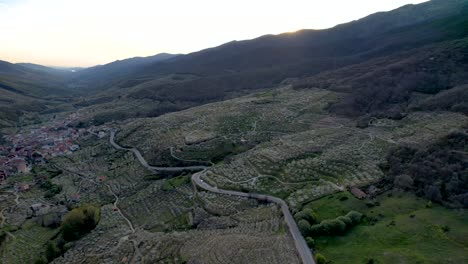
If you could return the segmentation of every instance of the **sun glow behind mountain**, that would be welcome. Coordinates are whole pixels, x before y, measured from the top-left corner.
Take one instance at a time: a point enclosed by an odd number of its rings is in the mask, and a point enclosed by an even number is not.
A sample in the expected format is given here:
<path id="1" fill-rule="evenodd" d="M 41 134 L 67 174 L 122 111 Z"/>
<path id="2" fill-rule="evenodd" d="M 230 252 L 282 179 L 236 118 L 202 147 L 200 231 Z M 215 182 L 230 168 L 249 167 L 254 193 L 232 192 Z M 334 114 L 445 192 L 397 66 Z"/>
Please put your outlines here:
<path id="1" fill-rule="evenodd" d="M 83 0 L 79 1 L 63 0 L 0 0 L 0 59 L 15 62 L 26 61 L 48 65 L 67 66 L 90 66 L 128 57 L 153 55 L 161 52 L 178 53 L 186 53 L 221 44 L 228 41 L 254 38 L 261 35 L 295 31 L 304 28 L 322 29 L 363 17 L 374 12 L 393 9 L 406 4 L 425 2 L 421 0 L 358 0 L 354 1 L 332 0 L 325 1 L 297 0 L 284 1 L 268 0 L 250 1 L 246 0 L 230 1 L 209 0 L 191 1 L 176 0 L 170 1 L 130 0 Z"/>

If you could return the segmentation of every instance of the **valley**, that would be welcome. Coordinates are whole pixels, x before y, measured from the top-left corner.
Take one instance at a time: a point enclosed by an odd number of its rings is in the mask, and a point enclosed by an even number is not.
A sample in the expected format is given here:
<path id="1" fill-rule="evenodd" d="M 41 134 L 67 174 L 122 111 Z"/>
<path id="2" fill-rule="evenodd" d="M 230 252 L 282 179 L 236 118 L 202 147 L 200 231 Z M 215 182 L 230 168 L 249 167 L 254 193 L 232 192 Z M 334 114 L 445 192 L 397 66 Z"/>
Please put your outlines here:
<path id="1" fill-rule="evenodd" d="M 95 230 L 78 241 L 75 246 L 53 262 L 64 263 L 81 258 L 87 262 L 115 261 L 126 260 L 132 262 L 154 261 L 155 252 L 161 252 L 163 243 L 173 249 L 165 248 L 158 260 L 187 261 L 198 255 L 184 248 L 202 234 L 227 242 L 242 239 L 241 247 L 252 242 L 257 251 L 263 249 L 258 242 L 268 238 L 279 242 L 273 246 L 282 248 L 280 255 L 269 258 L 272 263 L 281 263 L 285 259 L 300 259 L 289 233 L 290 227 L 283 222 L 285 210 L 294 214 L 321 200 L 354 187 L 375 185 L 377 189 L 384 175 L 379 166 L 385 162 L 387 150 L 399 145 L 422 145 L 432 143 L 449 131 L 466 129 L 467 117 L 462 114 L 447 112 L 415 112 L 398 121 L 384 118 L 374 119 L 367 128 L 356 128 L 356 120 L 327 114 L 326 106 L 340 98 L 341 94 L 320 89 L 294 90 L 291 85 L 268 91 L 153 118 L 130 120 L 87 129 L 79 139 L 80 149 L 66 155 L 52 158 L 44 165 L 48 173 L 59 170 L 59 174 L 50 179 L 54 185 L 62 186 L 62 191 L 47 200 L 59 203 L 50 208 L 60 208 L 60 201 L 70 204 L 87 203 L 98 204 L 101 208 L 101 219 Z M 20 194 L 20 201 L 25 211 L 35 201 L 40 201 L 43 190 L 32 182 L 30 190 Z M 322 239 L 316 238 L 317 251 L 335 259 L 333 252 L 321 247 Z M 214 263 L 228 256 L 220 255 L 204 261 Z M 286 203 L 279 202 L 263 193 L 282 198 Z M 10 177 L 5 187 L 14 182 L 22 178 Z M 197 183 L 202 190 L 194 192 L 192 182 Z M 241 255 L 256 258 L 244 248 Z M 277 208 L 275 204 L 288 205 L 290 210 Z M 225 251 L 221 242 L 218 254 Z M 25 228 L 23 223 L 13 235 Z M 321 215 L 320 207 L 311 206 Z M 34 178 L 42 173 L 33 171 Z M 194 170 L 202 170 L 191 177 Z M 146 259 L 147 253 L 154 258 Z M 26 202 L 22 196 L 30 197 Z M 95 247 L 96 243 L 104 246 Z"/>
<path id="2" fill-rule="evenodd" d="M 36 263 L 279 263 L 464 263 L 468 261 L 468 92 L 468 0 L 433 0 L 416 5 L 409 5 L 323 30 L 305 30 L 228 43 L 189 54 L 163 53 L 147 57 L 136 57 L 87 68 L 53 68 L 27 63 L 0 62 L 0 260 L 4 264 Z"/>

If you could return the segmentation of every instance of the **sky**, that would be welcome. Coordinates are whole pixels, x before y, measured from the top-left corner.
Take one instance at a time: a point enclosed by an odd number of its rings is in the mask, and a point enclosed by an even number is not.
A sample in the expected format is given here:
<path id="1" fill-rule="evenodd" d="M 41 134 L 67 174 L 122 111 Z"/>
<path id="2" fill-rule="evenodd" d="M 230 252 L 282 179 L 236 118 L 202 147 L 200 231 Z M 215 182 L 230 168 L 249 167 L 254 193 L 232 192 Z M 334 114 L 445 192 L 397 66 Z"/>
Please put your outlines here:
<path id="1" fill-rule="evenodd" d="M 404 5 L 425 2 L 425 0 L 266 0 L 237 0 L 233 1 L 217 0 L 0 0 L 0 59 L 12 62 L 28 62 L 51 66 L 86 67 L 136 56 L 151 56 L 162 52 L 175 53 L 188 53 L 215 46 L 234 40 L 251 39 L 262 35 L 296 31 L 300 29 L 322 29 L 361 18 L 372 13 L 391 10 Z"/>

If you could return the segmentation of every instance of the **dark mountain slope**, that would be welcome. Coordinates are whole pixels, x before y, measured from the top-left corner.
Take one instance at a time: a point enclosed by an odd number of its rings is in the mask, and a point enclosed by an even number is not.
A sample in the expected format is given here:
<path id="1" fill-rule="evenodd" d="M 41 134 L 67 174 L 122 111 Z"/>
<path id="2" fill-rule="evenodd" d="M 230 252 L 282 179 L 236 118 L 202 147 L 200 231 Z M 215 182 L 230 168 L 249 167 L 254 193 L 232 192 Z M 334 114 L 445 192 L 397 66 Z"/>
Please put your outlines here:
<path id="1" fill-rule="evenodd" d="M 192 97 L 195 92 L 204 96 L 209 94 L 211 98 L 219 100 L 226 94 L 274 86 L 291 77 L 302 77 L 363 62 L 370 59 L 385 56 L 439 42 L 463 37 L 467 35 L 468 0 L 434 0 L 420 5 L 408 5 L 390 12 L 375 14 L 360 20 L 325 30 L 306 30 L 274 36 L 270 35 L 247 41 L 235 41 L 213 48 L 174 58 L 170 60 L 148 64 L 137 70 L 132 69 L 129 73 L 120 75 L 115 78 L 96 79 L 94 89 L 111 88 L 117 89 L 129 87 L 153 80 L 169 74 L 188 74 L 198 77 L 187 82 L 179 83 L 173 87 L 156 85 L 145 90 L 149 97 L 161 97 L 168 90 L 173 94 Z M 140 91 L 139 96 L 144 96 L 146 92 Z"/>
<path id="2" fill-rule="evenodd" d="M 72 91 L 65 88 L 69 73 L 38 65 L 25 64 L 14 64 L 3 61 L 0 61 L 0 127 L 13 126 L 19 121 L 19 119 L 27 113 L 32 115 L 47 110 L 55 105 L 72 100 L 78 91 Z"/>
<path id="3" fill-rule="evenodd" d="M 429 111 L 440 110 L 459 112 L 461 112 L 468 115 L 468 84 L 466 85 L 456 86 L 456 87 L 439 93 L 435 95 L 425 99 L 418 103 L 414 108 L 417 109 Z"/>
<path id="4" fill-rule="evenodd" d="M 329 82 L 328 87 L 341 86 L 340 90 L 347 86 L 349 95 L 346 100 L 331 108 L 333 112 L 357 116 L 368 113 L 385 113 L 398 112 L 397 116 L 411 103 L 421 94 L 423 99 L 431 95 L 423 89 L 432 89 L 430 85 L 423 88 L 412 88 L 411 80 L 405 80 L 414 69 L 424 68 L 426 55 L 439 52 L 450 53 L 452 48 L 458 57 L 463 58 L 463 49 L 465 40 L 455 41 L 468 37 L 468 0 L 435 0 L 423 4 L 406 6 L 390 12 L 375 14 L 363 19 L 326 30 L 304 30 L 296 33 L 264 36 L 253 40 L 227 43 L 221 46 L 147 65 L 118 78 L 101 82 L 99 87 L 92 87 L 96 93 L 91 100 L 86 99 L 82 104 L 88 106 L 95 104 L 107 113 L 103 121 L 138 116 L 156 116 L 164 113 L 241 95 L 256 89 L 274 87 L 286 80 L 290 83 L 295 78 L 313 77 L 297 83 L 297 87 L 308 87 L 318 82 Z M 418 73 L 418 85 L 428 83 L 434 86 L 434 77 L 431 71 L 440 71 L 438 81 L 442 83 L 449 76 L 435 65 L 429 71 Z M 447 56 L 442 63 L 450 70 L 455 71 L 460 79 L 464 81 L 463 73 L 466 63 L 463 59 L 456 61 Z M 382 78 L 378 94 L 373 87 L 373 80 L 377 81 L 390 72 L 391 82 Z M 138 101 L 141 109 L 135 111 L 124 108 L 122 104 Z M 453 81 L 452 83 L 440 86 L 433 93 L 462 84 L 464 82 Z M 121 109 L 117 116 L 106 109 Z M 405 60 L 409 57 L 414 58 L 413 62 Z M 388 70 L 399 67 L 403 68 L 398 70 Z M 458 66 L 452 68 L 451 62 Z M 374 93 L 376 97 L 368 100 Z"/>
<path id="5" fill-rule="evenodd" d="M 314 65 L 314 60 L 329 59 L 345 60 L 349 56 L 363 55 L 374 56 L 388 53 L 396 49 L 416 47 L 420 45 L 452 38 L 459 37 L 459 32 L 447 32 L 444 27 L 430 22 L 438 20 L 443 23 L 440 19 L 460 15 L 466 15 L 468 0 L 437 0 L 422 4 L 406 6 L 387 13 L 379 13 L 351 23 L 340 25 L 334 28 L 325 30 L 303 30 L 296 33 L 288 33 L 275 36 L 271 35 L 265 36 L 252 40 L 228 43 L 224 45 L 179 57 L 166 63 L 159 63 L 148 66 L 142 74 L 164 74 L 176 72 L 198 74 L 203 76 L 220 74 L 249 72 L 253 70 L 278 68 L 284 70 L 292 67 L 296 68 L 292 73 L 300 74 L 314 71 L 314 68 L 304 68 L 307 64 Z M 362 60 L 367 58 L 356 58 L 356 60 Z"/>
<path id="6" fill-rule="evenodd" d="M 78 72 L 71 78 L 71 82 L 83 88 L 92 87 L 102 87 L 116 79 L 122 79 L 131 74 L 137 71 L 143 67 L 150 64 L 171 59 L 180 55 L 174 54 L 163 53 L 152 56 L 146 57 L 136 57 L 123 60 L 120 60 L 107 64 L 84 69 Z"/>
<path id="7" fill-rule="evenodd" d="M 29 63 L 17 63 L 14 65 L 19 65 L 23 67 L 28 68 L 32 70 L 43 72 L 45 72 L 49 74 L 58 76 L 63 77 L 67 77 L 72 75 L 73 74 L 72 69 L 75 69 L 73 68 L 59 68 L 49 67 L 37 64 Z"/>
<path id="8" fill-rule="evenodd" d="M 120 106 L 123 118 L 138 116 L 154 116 L 170 111 L 174 111 L 247 93 L 253 90 L 276 86 L 287 79 L 314 76 L 297 83 L 297 87 L 306 87 L 328 82 L 328 87 L 340 87 L 351 95 L 346 100 L 330 109 L 337 112 L 356 115 L 392 111 L 414 102 L 415 93 L 432 94 L 464 83 L 443 72 L 437 72 L 436 76 L 430 72 L 418 71 L 419 76 L 413 77 L 406 69 L 423 68 L 425 55 L 445 49 L 449 52 L 453 47 L 461 61 L 452 61 L 456 66 L 451 67 L 452 59 L 448 57 L 442 62 L 448 70 L 453 70 L 461 80 L 466 79 L 460 69 L 464 70 L 463 50 L 457 49 L 457 45 L 463 46 L 466 40 L 454 41 L 468 36 L 468 0 L 434 0 L 418 5 L 410 5 L 388 12 L 375 14 L 356 21 L 325 30 L 304 30 L 294 33 L 264 36 L 253 40 L 232 42 L 213 48 L 185 55 L 162 54 L 145 58 L 134 58 L 81 70 L 68 79 L 68 87 L 75 87 L 74 92 L 83 91 L 88 95 L 78 100 L 76 107 L 96 105 L 100 109 L 115 109 Z M 7 77 L 0 76 L 1 89 L 28 96 L 43 96 L 62 83 L 46 74 L 38 76 L 33 74 L 27 78 L 8 78 L 14 76 L 24 75 L 25 67 L 13 69 L 6 66 Z M 135 111 L 126 109 L 122 104 L 130 104 L 137 101 L 142 109 Z M 412 83 L 414 78 L 418 79 L 417 89 Z M 375 81 L 383 88 L 377 91 Z M 395 70 L 399 64 L 405 69 Z M 450 84 L 446 83 L 445 78 L 450 78 Z M 406 61 L 411 56 L 415 61 Z M 393 64 L 389 69 L 386 64 Z M 391 80 L 380 76 L 388 76 Z M 38 80 L 33 83 L 28 80 Z"/>
<path id="9" fill-rule="evenodd" d="M 64 88 L 68 77 L 68 73 L 63 71 L 54 69 L 39 65 L 32 67 L 31 64 L 23 65 L 25 64 L 14 64 L 0 60 L 0 89 L 6 89 L 13 92 L 33 97 L 45 97 L 66 95 L 70 92 Z"/>
<path id="10" fill-rule="evenodd" d="M 401 189 L 410 191 L 433 201 L 455 208 L 468 208 L 468 161 L 467 157 L 468 143 L 468 134 L 461 132 L 455 132 L 450 134 L 431 145 L 422 147 L 398 147 L 389 154 L 387 160 L 387 164 L 383 166 L 387 171 L 386 181 Z"/>
<path id="11" fill-rule="evenodd" d="M 434 45 L 368 61 L 364 63 L 347 67 L 336 71 L 327 72 L 298 81 L 294 85 L 296 89 L 316 87 L 344 92 L 349 94 L 344 100 L 330 108 L 335 113 L 354 116 L 366 114 L 375 115 L 385 115 L 389 117 L 399 117 L 403 112 L 416 109 L 434 110 L 438 109 L 458 111 L 464 112 L 468 106 L 468 102 L 465 96 L 455 98 L 451 97 L 464 92 L 464 86 L 460 86 L 468 83 L 468 37 L 464 39 L 449 41 Z M 456 108 L 448 105 L 452 103 L 457 104 Z"/>

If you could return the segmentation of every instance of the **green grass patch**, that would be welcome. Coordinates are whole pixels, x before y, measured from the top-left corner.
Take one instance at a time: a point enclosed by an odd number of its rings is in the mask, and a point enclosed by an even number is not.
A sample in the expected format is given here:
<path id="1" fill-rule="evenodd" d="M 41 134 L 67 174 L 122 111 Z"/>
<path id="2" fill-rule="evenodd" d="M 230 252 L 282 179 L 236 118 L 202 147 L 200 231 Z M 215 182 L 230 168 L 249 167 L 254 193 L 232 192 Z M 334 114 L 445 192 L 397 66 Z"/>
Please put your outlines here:
<path id="1" fill-rule="evenodd" d="M 358 200 L 346 192 L 325 197 L 307 204 L 306 207 L 315 209 L 320 220 L 339 216 L 350 210 L 360 211 L 367 216 L 367 220 L 360 224 L 343 236 L 325 237 L 316 237 L 316 250 L 334 263 L 373 263 L 412 263 L 466 263 L 468 259 L 468 213 L 460 210 L 453 210 L 437 205 L 430 208 L 426 207 L 427 201 L 411 194 L 403 193 L 386 194 L 380 195 L 377 199 L 381 205 L 373 207 L 368 207 L 365 201 Z M 346 200 L 340 197 L 349 197 Z"/>
<path id="2" fill-rule="evenodd" d="M 185 184 L 191 183 L 190 182 L 190 175 L 185 175 L 181 176 L 166 180 L 163 185 L 162 188 L 162 190 L 167 191 L 173 190 Z"/>

